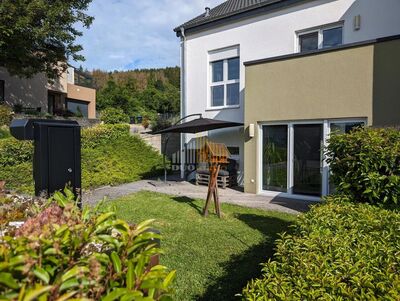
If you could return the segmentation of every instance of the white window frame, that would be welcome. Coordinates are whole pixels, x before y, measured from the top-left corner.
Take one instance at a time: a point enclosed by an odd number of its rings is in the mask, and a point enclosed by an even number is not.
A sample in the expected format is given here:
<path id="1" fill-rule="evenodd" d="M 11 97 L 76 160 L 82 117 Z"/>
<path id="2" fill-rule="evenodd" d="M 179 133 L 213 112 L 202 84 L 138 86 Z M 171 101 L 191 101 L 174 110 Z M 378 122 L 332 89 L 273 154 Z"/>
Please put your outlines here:
<path id="1" fill-rule="evenodd" d="M 343 37 L 344 29 L 344 25 L 343 21 L 338 23 L 321 26 L 316 28 L 298 31 L 296 33 L 296 51 L 297 53 L 301 53 L 300 37 L 304 35 L 314 33 L 318 33 L 318 49 L 330 49 L 328 48 L 323 48 L 323 31 L 338 28 L 342 28 L 342 38 L 341 45 L 343 45 L 344 41 L 344 35 Z"/>
<path id="2" fill-rule="evenodd" d="M 274 122 L 262 122 L 258 124 L 257 163 L 257 193 L 273 197 L 279 196 L 284 197 L 302 200 L 313 201 L 321 201 L 320 197 L 300 195 L 293 194 L 294 176 L 293 164 L 294 152 L 294 125 L 303 124 L 319 124 L 323 126 L 323 146 L 328 147 L 328 139 L 331 133 L 330 128 L 332 123 L 345 123 L 362 122 L 368 126 L 368 122 L 367 118 L 361 117 L 359 118 L 324 119 L 318 120 L 284 121 Z M 264 190 L 263 187 L 263 175 L 262 171 L 263 157 L 263 126 L 272 126 L 275 125 L 286 125 L 288 130 L 287 153 L 288 158 L 287 160 L 288 164 L 287 169 L 287 192 L 280 192 Z M 329 174 L 330 172 L 328 163 L 326 162 L 326 158 L 323 158 L 321 165 L 322 184 L 321 191 L 321 198 L 329 194 Z"/>
<path id="3" fill-rule="evenodd" d="M 208 101 L 207 110 L 215 110 L 229 108 L 240 108 L 240 81 L 241 75 L 240 58 L 240 54 L 235 56 L 212 60 L 209 61 L 209 72 L 208 97 Z M 230 84 L 239 84 L 239 100 L 238 104 L 230 105 L 227 104 L 227 86 Z M 224 85 L 224 104 L 221 106 L 213 106 L 212 87 Z M 239 79 L 228 80 L 228 60 L 232 59 L 237 58 L 239 59 Z M 223 61 L 223 81 L 213 82 L 213 75 L 212 64 L 219 61 Z"/>

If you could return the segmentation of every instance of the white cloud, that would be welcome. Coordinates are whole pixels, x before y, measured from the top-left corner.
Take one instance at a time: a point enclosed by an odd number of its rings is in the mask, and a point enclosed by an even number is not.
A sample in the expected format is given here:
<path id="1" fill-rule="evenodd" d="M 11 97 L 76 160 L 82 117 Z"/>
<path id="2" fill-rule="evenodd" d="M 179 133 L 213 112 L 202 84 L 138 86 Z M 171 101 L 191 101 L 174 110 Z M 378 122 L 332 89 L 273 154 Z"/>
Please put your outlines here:
<path id="1" fill-rule="evenodd" d="M 179 41 L 172 29 L 177 26 L 202 13 L 206 6 L 214 7 L 225 0 L 93 0 L 88 13 L 96 18 L 90 29 L 83 32 L 83 36 L 78 40 L 84 47 L 82 54 L 86 57 L 86 61 L 82 63 L 72 63 L 77 65 L 81 64 L 87 69 L 121 70 L 139 68 L 147 68 L 179 65 Z"/>

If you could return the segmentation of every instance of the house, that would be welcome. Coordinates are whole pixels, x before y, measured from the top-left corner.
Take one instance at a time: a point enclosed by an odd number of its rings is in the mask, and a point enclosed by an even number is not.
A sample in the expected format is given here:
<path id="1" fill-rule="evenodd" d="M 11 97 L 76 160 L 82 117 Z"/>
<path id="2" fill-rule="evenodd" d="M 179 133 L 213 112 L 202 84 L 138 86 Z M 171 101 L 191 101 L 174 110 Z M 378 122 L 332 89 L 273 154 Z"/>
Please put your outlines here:
<path id="1" fill-rule="evenodd" d="M 182 117 L 199 112 L 205 117 L 245 123 L 244 129 L 235 128 L 208 132 L 210 139 L 227 145 L 238 156 L 240 169 L 239 179 L 246 192 L 303 199 L 317 199 L 335 189 L 329 183 L 329 167 L 324 160 L 322 149 L 332 131 L 347 131 L 362 124 L 378 126 L 400 124 L 400 17 L 400 0 L 229 0 L 212 9 L 208 8 L 202 14 L 174 29 L 181 42 L 182 89 L 181 110 Z M 188 143 L 194 135 L 182 135 L 182 143 Z"/>
<path id="2" fill-rule="evenodd" d="M 44 113 L 48 113 L 52 115 L 62 115 L 68 112 L 68 114 L 76 114 L 91 119 L 96 117 L 96 90 L 92 88 L 92 82 L 90 77 L 86 74 L 70 66 L 57 81 L 50 84 L 44 74 L 37 74 L 32 78 L 26 79 L 15 76 L 11 76 L 5 68 L 0 68 L 0 102 L 4 102 L 12 107 L 21 109 L 25 111 Z"/>

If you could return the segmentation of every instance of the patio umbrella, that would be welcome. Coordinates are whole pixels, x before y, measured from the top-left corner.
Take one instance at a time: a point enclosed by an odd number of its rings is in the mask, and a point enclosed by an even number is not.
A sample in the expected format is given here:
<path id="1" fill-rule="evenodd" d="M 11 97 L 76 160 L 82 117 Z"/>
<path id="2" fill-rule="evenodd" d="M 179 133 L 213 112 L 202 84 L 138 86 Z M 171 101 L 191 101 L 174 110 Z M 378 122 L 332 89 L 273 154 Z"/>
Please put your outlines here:
<path id="1" fill-rule="evenodd" d="M 183 117 L 174 125 L 170 127 L 153 133 L 154 134 L 179 133 L 193 133 L 191 134 L 207 131 L 225 128 L 235 127 L 244 125 L 243 123 L 239 123 L 235 122 L 227 121 L 205 118 L 203 118 L 201 114 L 194 114 Z M 167 146 L 169 140 L 169 137 L 165 140 L 164 149 L 164 182 L 168 181 L 167 180 L 167 174 L 165 161 L 165 157 Z M 194 116 L 199 116 L 199 118 L 183 123 L 178 124 L 183 120 Z"/>
<path id="2" fill-rule="evenodd" d="M 201 117 L 196 119 L 183 123 L 175 125 L 160 131 L 154 133 L 154 134 L 173 133 L 196 133 L 213 130 L 232 127 L 243 126 L 243 123 L 240 123 L 220 120 L 205 118 Z"/>

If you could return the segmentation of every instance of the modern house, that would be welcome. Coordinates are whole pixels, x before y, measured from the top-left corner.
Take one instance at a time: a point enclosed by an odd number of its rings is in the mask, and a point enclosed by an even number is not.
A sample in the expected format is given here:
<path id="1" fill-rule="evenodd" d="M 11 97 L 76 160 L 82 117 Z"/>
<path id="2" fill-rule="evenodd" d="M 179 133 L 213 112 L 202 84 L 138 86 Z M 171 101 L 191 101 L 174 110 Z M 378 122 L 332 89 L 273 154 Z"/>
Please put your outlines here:
<path id="1" fill-rule="evenodd" d="M 210 138 L 237 150 L 240 166 L 240 180 L 246 192 L 299 198 L 318 199 L 333 189 L 329 183 L 329 168 L 323 156 L 323 148 L 332 131 L 347 131 L 361 124 L 379 126 L 400 125 L 400 0 L 228 0 L 176 28 L 175 32 L 181 40 L 182 90 L 181 116 L 199 113 L 206 117 L 245 123 L 245 127 L 208 132 Z M 182 143 L 188 143 L 195 136 L 183 134 Z"/>
<path id="2" fill-rule="evenodd" d="M 92 88 L 92 82 L 90 77 L 84 73 L 70 66 L 64 74 L 51 85 L 44 74 L 39 74 L 29 79 L 20 78 L 16 76 L 11 76 L 5 68 L 0 68 L 0 102 L 3 102 L 13 107 L 19 107 L 26 111 L 33 111 L 55 115 L 74 114 L 91 119 L 96 117 L 96 90 Z"/>

